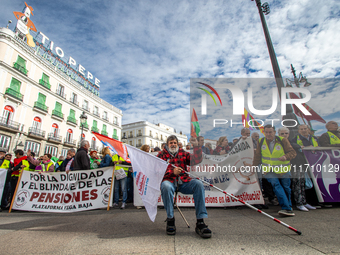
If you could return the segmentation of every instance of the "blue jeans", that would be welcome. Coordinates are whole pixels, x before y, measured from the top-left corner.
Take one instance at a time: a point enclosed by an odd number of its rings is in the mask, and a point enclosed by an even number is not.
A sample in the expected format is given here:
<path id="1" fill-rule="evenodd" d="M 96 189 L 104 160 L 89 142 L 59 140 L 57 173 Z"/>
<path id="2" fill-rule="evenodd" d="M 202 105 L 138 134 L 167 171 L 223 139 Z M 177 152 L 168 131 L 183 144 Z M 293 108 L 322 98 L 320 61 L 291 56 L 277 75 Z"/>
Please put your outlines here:
<path id="1" fill-rule="evenodd" d="M 291 173 L 289 172 L 279 176 L 278 174 L 271 172 L 263 176 L 271 183 L 271 184 L 273 188 L 274 192 L 277 197 L 278 201 L 280 205 L 283 210 L 292 210 L 291 195 L 290 181 Z"/>
<path id="2" fill-rule="evenodd" d="M 178 186 L 178 191 L 184 194 L 193 194 L 195 204 L 196 216 L 197 219 L 207 218 L 208 217 L 205 205 L 205 193 L 204 186 L 202 182 L 196 179 L 193 179 L 189 182 L 184 183 Z M 166 209 L 168 219 L 174 217 L 174 196 L 176 189 L 175 184 L 168 181 L 163 181 L 161 185 L 161 194 L 165 209 Z"/>
<path id="3" fill-rule="evenodd" d="M 119 199 L 119 188 L 121 184 L 121 187 L 123 195 L 123 202 L 126 203 L 127 199 L 127 177 L 119 180 L 113 179 L 115 180 L 114 187 L 114 203 L 117 203 L 118 205 Z"/>

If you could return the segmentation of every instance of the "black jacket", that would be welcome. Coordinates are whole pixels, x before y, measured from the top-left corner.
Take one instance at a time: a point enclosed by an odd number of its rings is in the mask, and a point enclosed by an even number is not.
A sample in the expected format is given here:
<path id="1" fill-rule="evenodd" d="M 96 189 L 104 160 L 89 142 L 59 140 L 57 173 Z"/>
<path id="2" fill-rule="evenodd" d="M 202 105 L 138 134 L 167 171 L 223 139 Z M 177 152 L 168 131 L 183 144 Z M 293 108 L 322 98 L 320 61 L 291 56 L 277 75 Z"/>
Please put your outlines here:
<path id="1" fill-rule="evenodd" d="M 77 151 L 77 152 L 74 159 L 74 170 L 89 170 L 90 168 L 90 160 L 88 154 L 88 150 L 84 148 L 79 148 Z"/>

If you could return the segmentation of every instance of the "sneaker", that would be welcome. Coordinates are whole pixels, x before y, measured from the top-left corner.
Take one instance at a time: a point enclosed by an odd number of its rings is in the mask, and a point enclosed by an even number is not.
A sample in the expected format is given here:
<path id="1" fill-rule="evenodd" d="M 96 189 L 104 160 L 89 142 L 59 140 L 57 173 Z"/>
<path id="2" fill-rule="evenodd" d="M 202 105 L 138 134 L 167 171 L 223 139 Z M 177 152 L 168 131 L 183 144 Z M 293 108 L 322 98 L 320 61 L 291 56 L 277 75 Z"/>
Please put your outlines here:
<path id="1" fill-rule="evenodd" d="M 312 206 L 308 204 L 307 204 L 305 205 L 304 206 L 304 207 L 310 210 L 314 210 L 318 208 Z"/>
<path id="2" fill-rule="evenodd" d="M 299 206 L 296 206 L 298 210 L 299 209 L 300 211 L 304 211 L 308 212 L 309 210 L 303 205 Z"/>
<path id="3" fill-rule="evenodd" d="M 121 206 L 121 209 L 125 209 L 126 203 L 124 201 Z"/>
<path id="4" fill-rule="evenodd" d="M 119 207 L 118 203 L 113 203 L 113 208 L 118 208 Z"/>
<path id="5" fill-rule="evenodd" d="M 174 235 L 176 234 L 175 219 L 176 218 L 167 218 L 166 233 L 169 235 Z"/>
<path id="6" fill-rule="evenodd" d="M 142 209 L 144 207 L 140 206 L 135 207 L 138 209 Z"/>
<path id="7" fill-rule="evenodd" d="M 280 215 L 287 216 L 295 216 L 295 215 L 292 210 L 281 210 L 277 213 Z"/>
<path id="8" fill-rule="evenodd" d="M 279 204 L 279 202 L 275 199 L 271 199 L 273 200 L 269 200 L 269 203 L 275 206 L 278 206 Z"/>
<path id="9" fill-rule="evenodd" d="M 210 238 L 212 234 L 211 230 L 210 230 L 206 224 L 202 221 L 203 222 L 198 222 L 196 223 L 196 227 L 195 229 L 196 233 L 202 237 L 203 238 Z"/>
<path id="10" fill-rule="evenodd" d="M 327 208 L 331 208 L 334 207 L 330 204 L 321 204 L 322 207 Z"/>

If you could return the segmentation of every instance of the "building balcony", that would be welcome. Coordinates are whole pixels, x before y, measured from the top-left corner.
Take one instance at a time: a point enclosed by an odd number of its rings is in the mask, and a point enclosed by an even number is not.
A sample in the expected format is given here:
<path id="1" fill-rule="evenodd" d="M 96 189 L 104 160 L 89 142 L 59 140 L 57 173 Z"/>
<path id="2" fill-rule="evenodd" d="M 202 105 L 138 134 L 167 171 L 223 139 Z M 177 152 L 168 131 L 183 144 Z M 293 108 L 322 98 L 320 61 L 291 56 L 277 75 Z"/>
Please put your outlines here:
<path id="1" fill-rule="evenodd" d="M 16 133 L 19 129 L 20 125 L 18 122 L 15 122 L 4 117 L 0 117 L 0 127 L 3 128 L 7 129 L 11 131 L 16 131 Z"/>
<path id="2" fill-rule="evenodd" d="M 15 62 L 13 66 L 13 67 L 22 73 L 26 75 L 27 75 L 28 71 L 24 66 L 22 66 Z"/>
<path id="3" fill-rule="evenodd" d="M 101 134 L 107 136 L 108 134 L 108 132 L 106 131 L 102 131 Z"/>
<path id="4" fill-rule="evenodd" d="M 50 86 L 49 82 L 45 81 L 42 79 L 40 79 L 39 82 L 39 84 L 45 87 L 50 90 L 51 84 Z"/>
<path id="5" fill-rule="evenodd" d="M 6 89 L 5 94 L 10 96 L 20 101 L 23 101 L 23 95 L 21 93 L 14 90 L 9 87 L 7 88 Z"/>
<path id="6" fill-rule="evenodd" d="M 108 121 L 109 121 L 108 117 L 104 115 L 102 117 L 103 120 Z"/>
<path id="7" fill-rule="evenodd" d="M 75 147 L 76 145 L 76 141 L 71 139 L 66 139 L 65 137 L 64 141 L 64 145 L 71 146 L 71 147 Z"/>
<path id="8" fill-rule="evenodd" d="M 133 138 L 133 135 L 129 135 L 128 138 Z"/>
<path id="9" fill-rule="evenodd" d="M 77 125 L 77 120 L 74 118 L 70 116 L 68 116 L 67 119 L 67 123 L 73 125 Z"/>
<path id="10" fill-rule="evenodd" d="M 112 138 L 118 140 L 119 140 L 118 136 L 117 135 L 113 135 Z"/>
<path id="11" fill-rule="evenodd" d="M 54 142 L 61 143 L 62 141 L 62 137 L 58 135 L 57 135 L 54 133 L 48 133 L 48 140 L 52 142 Z"/>
<path id="12" fill-rule="evenodd" d="M 144 135 L 140 133 L 139 133 L 135 136 L 140 137 Z"/>
<path id="13" fill-rule="evenodd" d="M 64 114 L 56 110 L 52 110 L 52 116 L 59 117 L 57 118 L 64 119 Z"/>
<path id="14" fill-rule="evenodd" d="M 40 130 L 42 129 L 38 129 L 35 127 L 30 127 L 28 131 L 28 135 L 31 136 L 33 136 L 39 138 L 45 138 L 45 133 L 47 132 Z"/>
<path id="15" fill-rule="evenodd" d="M 91 131 L 99 133 L 99 129 L 97 127 L 93 127 L 92 126 Z"/>
<path id="16" fill-rule="evenodd" d="M 57 89 L 56 92 L 57 95 L 65 99 L 66 99 L 66 94 L 61 90 Z"/>
<path id="17" fill-rule="evenodd" d="M 75 105 L 79 106 L 79 102 L 74 98 L 70 98 L 70 102 Z"/>
<path id="18" fill-rule="evenodd" d="M 118 121 L 114 121 L 113 124 L 119 127 L 120 126 Z"/>
<path id="19" fill-rule="evenodd" d="M 34 103 L 34 108 L 40 109 L 41 110 L 45 112 L 48 112 L 48 107 L 44 104 L 41 103 L 37 101 Z"/>
<path id="20" fill-rule="evenodd" d="M 136 144 L 136 146 L 137 148 L 142 146 L 142 144 Z"/>

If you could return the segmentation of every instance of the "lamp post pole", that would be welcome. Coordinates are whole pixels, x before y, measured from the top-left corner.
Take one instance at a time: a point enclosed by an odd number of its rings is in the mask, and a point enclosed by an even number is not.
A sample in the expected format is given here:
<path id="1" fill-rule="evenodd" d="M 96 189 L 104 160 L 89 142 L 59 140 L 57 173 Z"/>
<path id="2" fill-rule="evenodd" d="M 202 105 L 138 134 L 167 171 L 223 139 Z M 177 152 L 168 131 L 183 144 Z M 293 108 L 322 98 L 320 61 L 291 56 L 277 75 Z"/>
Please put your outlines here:
<path id="1" fill-rule="evenodd" d="M 84 124 L 86 123 L 87 117 L 84 111 L 83 111 L 81 115 L 80 114 L 81 129 L 81 142 L 83 139 L 83 134 Z"/>
<path id="2" fill-rule="evenodd" d="M 274 74 L 275 79 L 279 94 L 280 100 L 282 96 L 281 94 L 281 90 L 284 86 L 284 84 L 280 70 L 279 66 L 274 49 L 269 32 L 264 15 L 265 13 L 266 15 L 270 12 L 268 3 L 261 4 L 261 0 L 256 0 L 256 3 L 259 13 L 263 29 L 270 57 Z M 287 104 L 286 111 L 286 115 L 282 116 L 282 119 L 286 121 L 284 123 L 290 130 L 290 139 L 294 137 L 298 134 L 298 129 L 296 124 L 299 124 L 298 120 L 296 116 L 293 112 L 292 106 Z M 287 95 L 282 95 L 285 96 Z"/>

